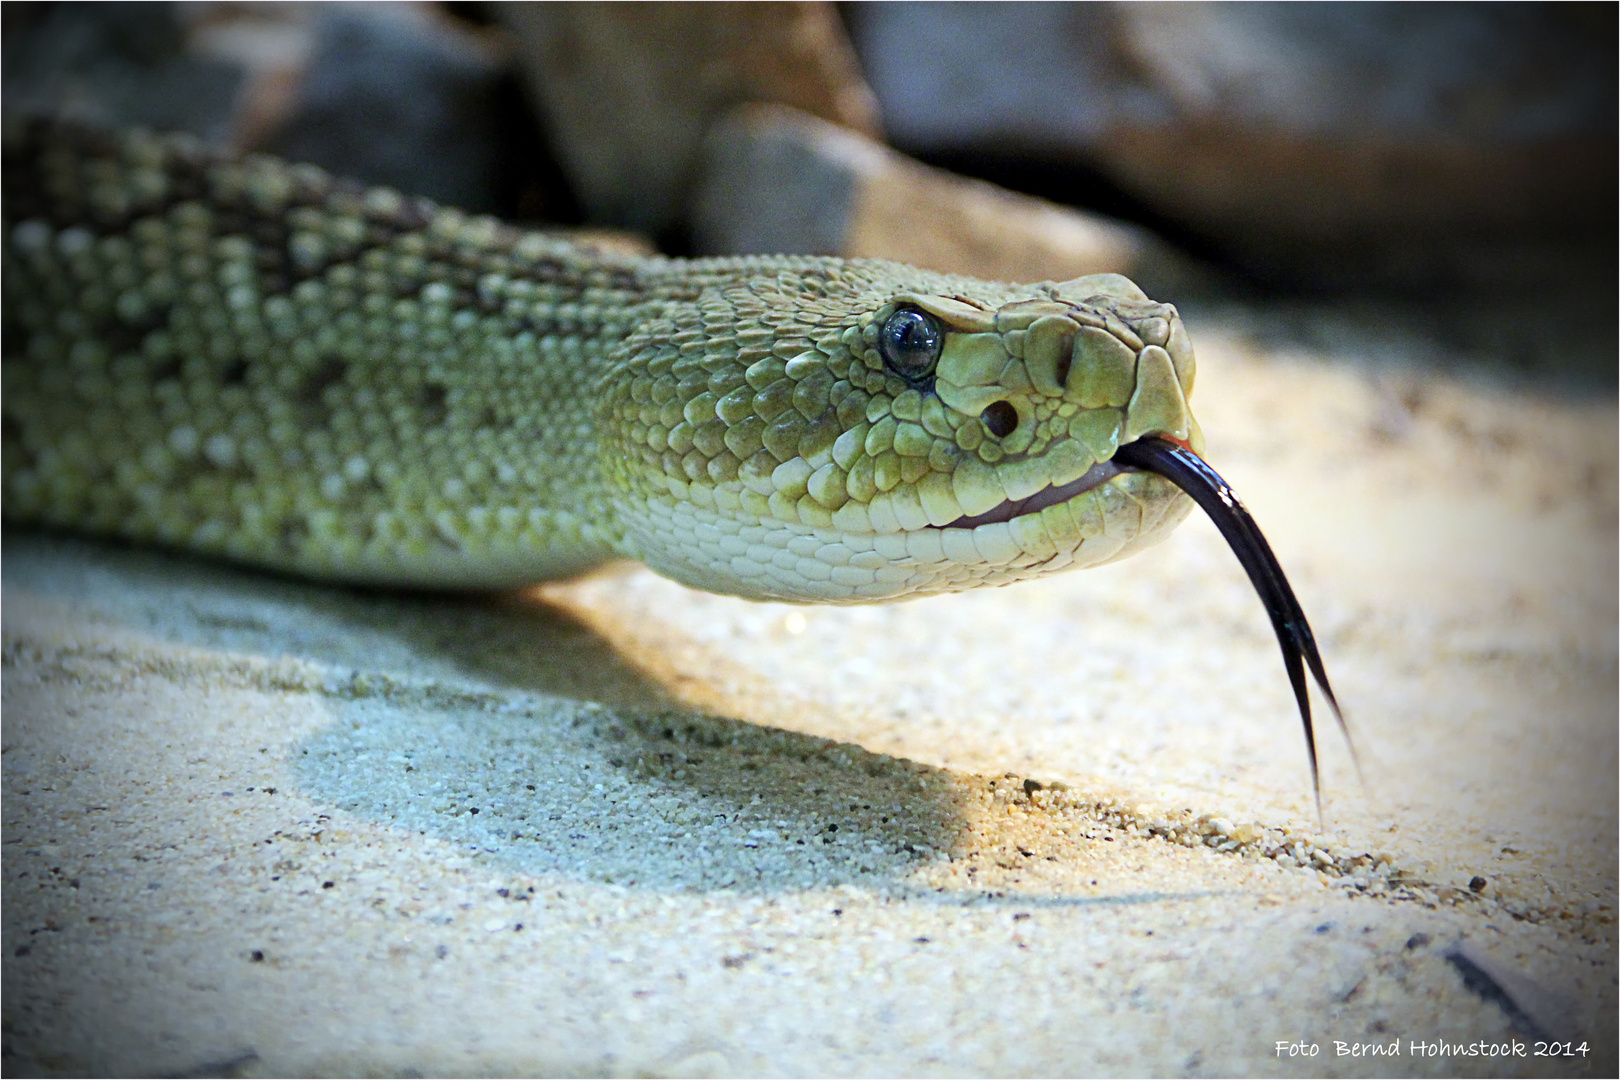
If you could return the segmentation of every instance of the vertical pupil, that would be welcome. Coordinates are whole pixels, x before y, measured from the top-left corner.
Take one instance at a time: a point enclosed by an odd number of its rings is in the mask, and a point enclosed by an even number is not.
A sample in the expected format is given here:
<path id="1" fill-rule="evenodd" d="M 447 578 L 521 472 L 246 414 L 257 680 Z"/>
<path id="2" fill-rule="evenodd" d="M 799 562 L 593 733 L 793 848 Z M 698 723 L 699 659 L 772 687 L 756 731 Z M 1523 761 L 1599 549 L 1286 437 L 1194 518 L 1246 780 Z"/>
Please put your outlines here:
<path id="1" fill-rule="evenodd" d="M 921 318 L 913 313 L 906 313 L 902 320 L 900 331 L 902 347 L 908 351 L 920 350 L 926 347 L 926 328 L 923 324 Z"/>

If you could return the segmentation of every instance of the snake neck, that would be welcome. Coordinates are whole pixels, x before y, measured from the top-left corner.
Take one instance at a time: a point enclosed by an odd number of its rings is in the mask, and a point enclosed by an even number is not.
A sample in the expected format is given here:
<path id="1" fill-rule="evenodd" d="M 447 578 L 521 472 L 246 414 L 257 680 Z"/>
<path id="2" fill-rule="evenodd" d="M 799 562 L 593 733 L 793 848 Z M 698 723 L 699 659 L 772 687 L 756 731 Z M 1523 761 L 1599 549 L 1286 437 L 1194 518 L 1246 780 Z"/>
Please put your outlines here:
<path id="1" fill-rule="evenodd" d="M 815 259 L 678 260 L 632 255 L 510 225 L 268 158 L 226 159 L 193 140 L 29 122 L 5 127 L 4 482 L 5 518 L 152 541 L 322 578 L 429 586 L 507 586 L 572 573 L 616 555 L 643 556 L 646 547 L 628 539 L 613 472 L 625 449 L 602 441 L 601 389 L 621 369 L 625 343 L 667 336 L 670 349 L 693 351 L 689 331 L 705 295 Z"/>
<path id="2" fill-rule="evenodd" d="M 225 160 L 183 137 L 120 136 L 33 122 L 7 127 L 5 145 L 4 482 L 6 518 L 154 541 L 316 576 L 385 583 L 485 586 L 518 584 L 581 569 L 614 554 L 622 539 L 602 484 L 592 393 L 614 349 L 640 324 L 700 289 L 666 264 L 533 232 L 265 158 Z"/>

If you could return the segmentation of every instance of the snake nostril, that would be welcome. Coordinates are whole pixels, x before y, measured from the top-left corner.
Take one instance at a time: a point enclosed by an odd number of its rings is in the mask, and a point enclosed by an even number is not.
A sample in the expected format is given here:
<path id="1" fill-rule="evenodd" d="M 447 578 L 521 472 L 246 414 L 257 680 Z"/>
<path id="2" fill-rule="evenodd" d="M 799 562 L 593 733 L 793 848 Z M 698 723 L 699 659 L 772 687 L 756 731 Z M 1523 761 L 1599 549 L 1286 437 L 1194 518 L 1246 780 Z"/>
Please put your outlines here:
<path id="1" fill-rule="evenodd" d="M 1068 377 L 1071 369 L 1073 356 L 1072 349 L 1063 351 L 1059 355 L 1053 378 L 1060 391 L 1067 387 Z"/>
<path id="2" fill-rule="evenodd" d="M 981 420 L 991 435 L 997 438 L 1004 438 L 1013 432 L 1018 425 L 1018 412 L 1008 401 L 997 401 L 986 407 L 981 414 Z"/>

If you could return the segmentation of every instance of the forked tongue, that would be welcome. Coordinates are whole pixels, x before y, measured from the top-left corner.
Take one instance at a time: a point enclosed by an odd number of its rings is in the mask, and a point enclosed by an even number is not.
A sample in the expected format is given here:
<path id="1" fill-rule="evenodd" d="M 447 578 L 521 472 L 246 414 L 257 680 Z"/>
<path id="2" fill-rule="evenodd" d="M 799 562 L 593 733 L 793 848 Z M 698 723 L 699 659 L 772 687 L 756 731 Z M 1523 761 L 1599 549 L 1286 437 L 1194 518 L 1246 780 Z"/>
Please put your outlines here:
<path id="1" fill-rule="evenodd" d="M 1274 627 L 1303 722 L 1318 816 L 1322 817 L 1317 753 L 1305 672 L 1307 667 L 1334 713 L 1354 757 L 1354 744 L 1328 680 L 1307 619 L 1275 556 L 1255 522 L 1226 481 L 1194 452 L 1165 438 L 1148 436 L 1119 447 L 1112 460 L 1120 466 L 1163 476 L 1193 499 L 1211 518 L 1232 549 L 1259 594 Z"/>

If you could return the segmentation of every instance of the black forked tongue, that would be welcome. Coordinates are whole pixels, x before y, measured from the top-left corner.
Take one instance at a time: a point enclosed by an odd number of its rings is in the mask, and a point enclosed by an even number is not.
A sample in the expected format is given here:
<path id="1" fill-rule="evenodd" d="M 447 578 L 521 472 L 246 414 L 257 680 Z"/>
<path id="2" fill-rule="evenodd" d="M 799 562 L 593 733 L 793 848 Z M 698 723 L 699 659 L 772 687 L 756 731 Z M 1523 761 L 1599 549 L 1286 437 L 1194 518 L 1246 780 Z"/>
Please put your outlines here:
<path id="1" fill-rule="evenodd" d="M 1354 746 L 1326 674 L 1307 619 L 1266 539 L 1229 484 L 1195 453 L 1167 439 L 1149 436 L 1119 447 L 1113 459 L 1120 466 L 1161 475 L 1186 493 L 1209 515 L 1234 552 L 1260 596 L 1273 625 L 1296 698 L 1306 736 L 1312 782 L 1320 818 L 1321 806 L 1318 760 L 1305 669 L 1310 672 L 1333 711 L 1354 757 Z"/>

